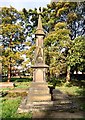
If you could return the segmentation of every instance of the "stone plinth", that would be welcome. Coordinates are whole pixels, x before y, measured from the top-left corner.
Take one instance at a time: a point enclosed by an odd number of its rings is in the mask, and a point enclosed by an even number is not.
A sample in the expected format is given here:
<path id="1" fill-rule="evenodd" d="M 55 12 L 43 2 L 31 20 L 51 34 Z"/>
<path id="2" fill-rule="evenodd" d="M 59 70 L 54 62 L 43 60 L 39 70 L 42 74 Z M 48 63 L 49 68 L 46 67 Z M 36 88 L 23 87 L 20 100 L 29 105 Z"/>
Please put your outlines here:
<path id="1" fill-rule="evenodd" d="M 42 83 L 38 82 L 33 82 L 30 87 L 28 94 L 29 98 L 28 96 L 28 102 L 31 101 L 31 102 L 40 101 L 46 101 L 47 99 L 47 101 L 51 100 L 51 95 L 50 95 L 48 86 L 46 82 L 40 82 Z"/>
<path id="2" fill-rule="evenodd" d="M 50 102 L 51 102 L 51 95 L 50 95 L 48 86 L 46 82 L 32 82 L 28 92 L 28 96 L 23 100 L 22 101 L 20 107 L 18 108 L 18 112 L 21 113 L 22 112 L 26 112 L 27 110 L 27 112 L 32 110 L 33 111 L 35 106 L 39 103 L 43 104 L 41 103 L 45 102 L 43 103 L 47 102 L 45 103 Z"/>
<path id="3" fill-rule="evenodd" d="M 48 65 L 43 64 L 40 64 L 32 66 L 33 70 L 34 68 L 33 75 L 33 81 L 36 82 L 45 82 L 45 76 L 46 68 L 48 68 Z"/>

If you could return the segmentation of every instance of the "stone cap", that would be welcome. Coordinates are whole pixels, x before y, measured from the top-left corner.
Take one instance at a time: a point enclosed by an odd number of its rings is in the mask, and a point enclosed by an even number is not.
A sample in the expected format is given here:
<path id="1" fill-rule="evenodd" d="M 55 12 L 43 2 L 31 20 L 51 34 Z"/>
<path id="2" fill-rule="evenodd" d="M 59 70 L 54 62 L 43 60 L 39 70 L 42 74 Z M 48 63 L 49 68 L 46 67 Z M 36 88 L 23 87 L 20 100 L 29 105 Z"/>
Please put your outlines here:
<path id="1" fill-rule="evenodd" d="M 45 64 L 41 64 L 39 65 L 40 64 L 32 66 L 30 67 L 33 68 L 49 68 L 49 66 Z"/>

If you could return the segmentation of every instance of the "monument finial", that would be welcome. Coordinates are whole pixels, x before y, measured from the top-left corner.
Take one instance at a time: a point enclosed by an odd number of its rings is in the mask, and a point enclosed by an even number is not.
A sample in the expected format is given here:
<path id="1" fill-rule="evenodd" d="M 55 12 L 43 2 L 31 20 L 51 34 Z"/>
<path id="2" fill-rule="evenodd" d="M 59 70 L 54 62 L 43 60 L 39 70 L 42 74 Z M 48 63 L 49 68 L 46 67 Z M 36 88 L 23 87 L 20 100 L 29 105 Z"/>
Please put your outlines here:
<path id="1" fill-rule="evenodd" d="M 41 17 L 40 13 L 39 12 L 38 24 L 38 25 L 35 35 L 41 35 L 45 36 L 45 34 L 43 30 Z"/>

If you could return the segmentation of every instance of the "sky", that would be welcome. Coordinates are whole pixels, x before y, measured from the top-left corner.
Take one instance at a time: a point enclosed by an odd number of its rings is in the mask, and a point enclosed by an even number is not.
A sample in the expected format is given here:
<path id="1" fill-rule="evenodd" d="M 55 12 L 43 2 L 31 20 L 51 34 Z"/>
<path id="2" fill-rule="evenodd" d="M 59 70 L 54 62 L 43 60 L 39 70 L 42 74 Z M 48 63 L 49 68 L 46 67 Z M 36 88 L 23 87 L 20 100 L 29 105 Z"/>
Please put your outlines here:
<path id="1" fill-rule="evenodd" d="M 52 1 L 50 0 L 0 0 L 0 7 L 5 7 L 3 6 L 8 7 L 10 7 L 11 6 L 17 9 L 18 10 L 22 10 L 22 8 L 26 8 L 27 10 L 31 8 L 32 9 L 42 7 L 46 7 L 47 5 L 48 4 Z"/>

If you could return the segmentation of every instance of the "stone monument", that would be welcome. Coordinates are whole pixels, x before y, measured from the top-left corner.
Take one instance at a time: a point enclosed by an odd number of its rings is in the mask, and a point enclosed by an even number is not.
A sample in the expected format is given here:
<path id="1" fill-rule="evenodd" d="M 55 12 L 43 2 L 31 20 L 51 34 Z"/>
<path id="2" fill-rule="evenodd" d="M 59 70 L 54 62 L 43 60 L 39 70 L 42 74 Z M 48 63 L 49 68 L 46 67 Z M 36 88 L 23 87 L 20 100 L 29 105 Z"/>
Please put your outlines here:
<path id="1" fill-rule="evenodd" d="M 36 82 L 45 82 L 45 71 L 47 67 L 48 69 L 48 65 L 45 64 L 44 56 L 43 51 L 43 39 L 45 35 L 45 33 L 43 31 L 41 19 L 41 17 L 39 14 L 38 25 L 35 35 L 36 37 L 36 43 L 35 58 L 35 65 L 31 67 L 34 68 L 33 77 L 33 81 Z"/>
<path id="2" fill-rule="evenodd" d="M 51 101 L 51 95 L 49 91 L 48 84 L 46 83 L 46 79 L 45 75 L 46 71 L 46 68 L 48 68 L 48 65 L 45 64 L 45 62 L 43 50 L 43 40 L 45 36 L 45 34 L 42 27 L 41 15 L 39 15 L 38 24 L 38 26 L 35 34 L 36 40 L 36 47 L 34 59 L 35 59 L 34 66 L 32 66 L 33 70 L 33 81 L 30 86 L 28 93 L 28 96 L 23 100 L 22 101 L 22 102 L 19 108 L 18 107 L 18 111 L 19 113 L 24 112 L 29 112 L 31 110 L 33 111 L 38 104 L 43 105 L 43 101 L 45 103 Z"/>

